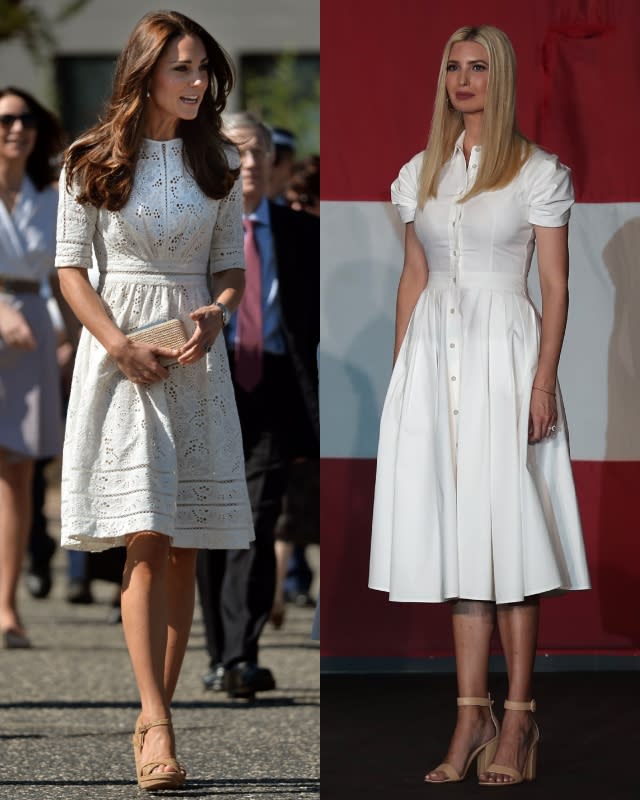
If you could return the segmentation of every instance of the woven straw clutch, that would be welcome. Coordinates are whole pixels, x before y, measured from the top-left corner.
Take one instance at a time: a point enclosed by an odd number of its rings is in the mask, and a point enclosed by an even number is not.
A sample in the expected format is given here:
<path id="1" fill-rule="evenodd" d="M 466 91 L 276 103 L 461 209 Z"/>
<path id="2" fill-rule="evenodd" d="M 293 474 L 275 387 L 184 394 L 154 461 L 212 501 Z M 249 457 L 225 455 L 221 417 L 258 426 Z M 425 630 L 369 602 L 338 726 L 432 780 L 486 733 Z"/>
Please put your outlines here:
<path id="1" fill-rule="evenodd" d="M 128 334 L 127 335 L 130 340 L 164 348 L 177 349 L 181 348 L 188 340 L 183 324 L 179 319 L 173 319 L 165 322 L 157 323 L 146 326 Z M 164 357 L 161 361 L 165 362 L 176 363 Z"/>

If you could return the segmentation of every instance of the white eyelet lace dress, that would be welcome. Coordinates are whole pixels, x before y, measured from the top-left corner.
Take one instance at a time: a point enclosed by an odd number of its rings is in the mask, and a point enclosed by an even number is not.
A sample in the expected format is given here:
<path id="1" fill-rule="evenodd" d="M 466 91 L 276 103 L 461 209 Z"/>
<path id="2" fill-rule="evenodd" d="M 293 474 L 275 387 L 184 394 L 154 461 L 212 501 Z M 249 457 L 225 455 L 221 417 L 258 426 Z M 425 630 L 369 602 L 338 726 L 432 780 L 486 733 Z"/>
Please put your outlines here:
<path id="1" fill-rule="evenodd" d="M 175 548 L 246 548 L 254 536 L 245 476 L 241 434 L 223 335 L 219 335 L 209 355 L 193 364 L 169 366 L 169 378 L 146 387 L 132 383 L 122 374 L 100 343 L 85 328 L 77 352 L 65 433 L 61 486 L 62 545 L 72 549 L 98 551 L 124 544 L 126 534 L 148 529 L 169 535 Z M 91 267 L 93 245 L 100 275 L 98 291 L 114 323 L 126 333 L 152 323 L 179 317 L 190 336 L 195 326 L 188 314 L 211 301 L 208 273 L 243 266 L 242 193 L 240 178 L 226 198 L 216 201 L 205 196 L 185 167 L 180 138 L 163 142 L 142 140 L 131 197 L 121 211 L 113 212 L 78 203 L 73 192 L 66 191 L 64 173 L 60 180 L 56 266 Z M 227 154 L 232 167 L 240 164 L 236 152 Z"/>
<path id="2" fill-rule="evenodd" d="M 463 133 L 442 172 L 437 196 L 420 209 L 415 208 L 422 153 L 404 166 L 392 188 L 392 198 L 404 223 L 413 221 L 429 265 L 428 285 L 418 300 L 393 371 L 381 419 L 374 508 L 369 587 L 388 592 L 392 601 L 435 602 L 458 598 L 506 603 L 522 601 L 526 596 L 590 587 L 569 454 L 566 421 L 558 388 L 558 434 L 535 445 L 528 445 L 529 406 L 540 341 L 540 318 L 527 293 L 527 278 L 535 242 L 534 225 L 556 228 L 567 223 L 573 196 L 569 170 L 544 151 L 535 149 L 516 178 L 506 188 L 481 194 L 460 205 L 457 201 L 473 186 L 481 149 L 473 148 L 467 167 L 462 149 Z"/>

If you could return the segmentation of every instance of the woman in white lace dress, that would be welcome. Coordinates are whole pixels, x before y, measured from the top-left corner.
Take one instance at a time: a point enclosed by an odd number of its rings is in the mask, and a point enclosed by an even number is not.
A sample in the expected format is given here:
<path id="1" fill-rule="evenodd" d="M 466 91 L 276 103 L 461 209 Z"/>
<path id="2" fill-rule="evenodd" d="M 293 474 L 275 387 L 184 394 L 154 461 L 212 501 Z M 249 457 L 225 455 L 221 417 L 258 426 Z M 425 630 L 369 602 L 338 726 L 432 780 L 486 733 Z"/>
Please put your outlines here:
<path id="1" fill-rule="evenodd" d="M 406 228 L 404 265 L 397 300 L 395 364 L 382 415 L 379 443 L 369 585 L 402 602 L 451 602 L 459 695 L 458 721 L 445 761 L 426 775 L 428 783 L 460 781 L 475 758 L 482 785 L 507 785 L 534 778 L 538 731 L 533 717 L 532 682 L 541 595 L 590 587 L 569 455 L 565 416 L 556 377 L 568 309 L 568 223 L 573 194 L 569 169 L 519 134 L 515 118 L 515 58 L 508 37 L 491 26 L 459 29 L 445 46 L 428 148 L 403 167 L 391 193 Z M 488 658 L 496 622 L 505 654 L 509 684 L 502 731 L 494 718 L 488 694 Z M 527 294 L 527 275 L 536 246 L 543 304 L 541 319 Z"/>
<path id="2" fill-rule="evenodd" d="M 139 21 L 117 63 L 112 97 L 102 121 L 76 141 L 68 151 L 61 180 L 56 261 L 64 295 L 84 326 L 76 360 L 64 446 L 62 488 L 62 540 L 65 547 L 95 551 L 121 545 L 127 546 L 122 598 L 123 627 L 142 703 L 134 740 L 138 784 L 145 789 L 173 788 L 182 784 L 186 773 L 176 760 L 170 709 L 192 622 L 197 548 L 246 548 L 254 535 L 244 475 L 241 435 L 221 329 L 240 301 L 244 284 L 242 208 L 238 155 L 222 138 L 220 116 L 234 77 L 229 60 L 215 40 L 196 23 L 176 12 L 153 12 Z M 126 333 L 169 319 L 180 319 L 187 331 L 188 342 L 177 351 L 132 341 Z M 87 278 L 93 248 L 101 275 L 97 293 Z"/>

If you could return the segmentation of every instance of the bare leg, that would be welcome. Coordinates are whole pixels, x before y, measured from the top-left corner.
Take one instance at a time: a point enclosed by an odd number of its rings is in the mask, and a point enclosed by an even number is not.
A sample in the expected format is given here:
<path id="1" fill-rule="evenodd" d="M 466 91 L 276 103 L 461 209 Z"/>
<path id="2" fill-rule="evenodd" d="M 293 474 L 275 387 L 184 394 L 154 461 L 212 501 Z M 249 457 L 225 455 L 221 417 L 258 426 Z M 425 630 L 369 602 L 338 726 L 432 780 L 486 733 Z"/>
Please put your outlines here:
<path id="1" fill-rule="evenodd" d="M 167 645 L 168 612 L 167 581 L 170 543 L 168 537 L 151 531 L 144 531 L 130 535 L 127 546 L 127 558 L 124 571 L 121 609 L 124 633 L 140 696 L 142 708 L 139 721 L 145 723 L 170 717 L 170 706 L 164 686 L 164 674 Z M 150 729 L 145 736 L 141 763 L 158 760 L 175 755 L 170 729 L 158 726 Z M 177 771 L 172 765 L 158 766 L 154 771 Z"/>
<path id="2" fill-rule="evenodd" d="M 273 605 L 271 610 L 270 619 L 275 628 L 280 628 L 284 621 L 285 614 L 284 583 L 286 578 L 289 561 L 294 549 L 293 543 L 276 539 L 274 544 L 276 559 L 276 585 Z"/>
<path id="3" fill-rule="evenodd" d="M 488 602 L 460 600 L 453 604 L 453 615 L 452 615 L 458 689 L 459 696 L 488 697 L 488 662 L 491 638 L 495 625 L 495 604 Z M 450 763 L 460 775 L 470 753 L 482 744 L 495 736 L 495 729 L 487 707 L 463 706 L 458 708 L 457 723 L 445 761 Z M 444 772 L 436 770 L 429 773 L 427 777 L 433 781 L 441 781 L 447 778 Z"/>
<path id="4" fill-rule="evenodd" d="M 172 701 L 189 638 L 193 617 L 195 597 L 195 579 L 197 550 L 193 549 L 171 548 L 169 555 L 167 588 L 168 616 L 167 647 L 164 668 L 164 679 L 165 695 L 169 705 Z"/>
<path id="5" fill-rule="evenodd" d="M 537 639 L 539 612 L 539 597 L 528 597 L 522 603 L 502 604 L 497 606 L 498 626 L 507 666 L 509 684 L 508 699 L 514 701 L 529 701 L 532 696 L 532 678 Z M 534 728 L 530 712 L 505 710 L 498 748 L 494 759 L 495 763 L 522 771 L 532 739 Z M 481 776 L 483 781 L 498 782 L 512 782 L 512 777 L 495 773 L 486 773 Z"/>
<path id="6" fill-rule="evenodd" d="M 0 629 L 4 631 L 13 630 L 20 634 L 25 635 L 17 610 L 16 592 L 27 547 L 31 521 L 31 496 L 33 472 L 33 460 L 26 460 L 8 464 L 5 455 L 0 451 Z"/>

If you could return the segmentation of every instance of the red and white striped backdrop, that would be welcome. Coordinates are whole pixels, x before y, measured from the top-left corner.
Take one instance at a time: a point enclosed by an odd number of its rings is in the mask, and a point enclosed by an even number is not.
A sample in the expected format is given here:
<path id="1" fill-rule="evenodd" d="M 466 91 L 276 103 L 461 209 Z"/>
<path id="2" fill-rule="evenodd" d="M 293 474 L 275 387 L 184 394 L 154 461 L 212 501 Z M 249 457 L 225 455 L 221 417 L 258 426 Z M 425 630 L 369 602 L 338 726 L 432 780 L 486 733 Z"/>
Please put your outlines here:
<path id="1" fill-rule="evenodd" d="M 389 603 L 384 594 L 367 589 L 370 524 L 379 416 L 390 372 L 396 287 L 402 265 L 402 226 L 389 202 L 389 186 L 401 165 L 425 145 L 442 48 L 451 33 L 462 25 L 486 22 L 502 28 L 512 40 L 519 60 L 518 113 L 522 131 L 572 167 L 577 196 L 570 226 L 571 305 L 560 375 L 569 422 L 573 464 L 594 588 L 544 602 L 539 650 L 578 653 L 638 653 L 640 648 L 640 511 L 640 210 L 640 4 L 635 0 L 538 0 L 524 4 L 505 0 L 458 0 L 452 5 L 422 0 L 322 0 L 323 159 L 322 192 L 322 336 L 320 357 L 322 446 L 322 649 L 324 656 L 428 657 L 452 653 L 447 610 L 440 606 Z M 529 281 L 534 299 L 539 295 L 534 273 Z"/>

